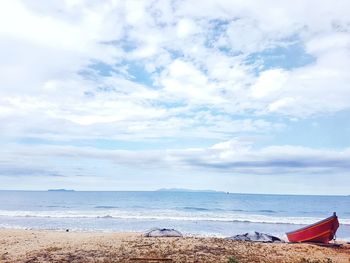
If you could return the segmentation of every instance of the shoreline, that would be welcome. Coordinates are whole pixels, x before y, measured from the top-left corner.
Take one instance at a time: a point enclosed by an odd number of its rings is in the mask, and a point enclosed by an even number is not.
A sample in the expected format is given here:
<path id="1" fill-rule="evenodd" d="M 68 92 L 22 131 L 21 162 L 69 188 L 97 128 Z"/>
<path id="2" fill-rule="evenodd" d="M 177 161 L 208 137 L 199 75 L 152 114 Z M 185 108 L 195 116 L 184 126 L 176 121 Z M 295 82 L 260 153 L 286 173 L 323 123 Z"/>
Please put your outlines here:
<path id="1" fill-rule="evenodd" d="M 72 232 L 109 233 L 127 232 L 140 233 L 144 232 L 155 227 L 164 228 L 173 228 L 179 231 L 186 236 L 191 237 L 210 237 L 225 238 L 240 234 L 257 232 L 266 233 L 287 241 L 286 233 L 306 226 L 307 225 L 288 225 L 260 223 L 236 222 L 227 222 L 223 223 L 219 222 L 201 222 L 173 221 L 150 221 L 130 220 L 104 219 L 88 220 L 82 219 L 78 221 L 70 219 L 40 219 L 20 218 L 20 221 L 16 218 L 1 218 L 0 229 L 11 229 L 34 230 L 63 231 L 67 229 Z M 350 226 L 341 224 L 337 232 L 337 240 L 344 242 L 350 242 Z"/>
<path id="2" fill-rule="evenodd" d="M 160 262 L 164 261 L 175 262 L 228 262 L 229 258 L 234 258 L 238 262 L 301 262 L 350 262 L 350 244 L 345 243 L 339 247 L 327 247 L 311 244 L 283 243 L 257 243 L 227 240 L 216 237 L 186 236 L 182 238 L 146 238 L 139 232 L 90 232 L 55 230 L 40 230 L 8 229 L 0 228 L 0 262 L 60 262 L 64 261 L 85 262 Z M 153 258 L 159 261 L 149 260 Z"/>
<path id="3" fill-rule="evenodd" d="M 49 229 L 43 228 L 11 227 L 2 227 L 4 226 L 0 227 L 0 235 L 2 231 L 11 230 L 9 231 L 14 230 L 40 232 L 55 232 L 59 233 L 63 232 L 78 233 L 86 233 L 94 235 L 95 234 L 119 234 L 141 235 L 142 237 L 143 232 L 139 231 L 123 231 L 109 230 L 111 229 L 105 230 L 97 230 L 99 229 L 94 230 L 70 229 Z M 213 238 L 224 239 L 229 237 L 230 236 L 219 234 L 209 234 L 187 233 L 183 233 L 183 237 L 188 238 Z M 336 241 L 341 244 L 350 244 L 350 240 L 347 239 L 337 238 Z M 289 243 L 286 235 L 284 234 L 283 236 L 277 236 L 285 242 L 285 243 Z M 249 233 L 256 232 L 254 231 L 246 231 Z M 144 231 L 148 230 L 150 229 L 144 229 L 146 230 Z"/>

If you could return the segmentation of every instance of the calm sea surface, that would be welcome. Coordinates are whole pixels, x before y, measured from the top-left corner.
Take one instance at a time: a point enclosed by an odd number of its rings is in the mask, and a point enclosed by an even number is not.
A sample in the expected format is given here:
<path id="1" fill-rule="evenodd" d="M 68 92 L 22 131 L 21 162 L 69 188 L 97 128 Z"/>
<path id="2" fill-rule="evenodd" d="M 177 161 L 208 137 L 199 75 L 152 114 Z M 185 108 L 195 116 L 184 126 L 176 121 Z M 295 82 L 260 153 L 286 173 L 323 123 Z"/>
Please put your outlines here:
<path id="1" fill-rule="evenodd" d="M 283 237 L 284 232 L 296 229 L 303 225 L 312 223 L 329 216 L 336 210 L 341 225 L 336 236 L 340 239 L 350 240 L 350 196 L 315 196 L 269 195 L 236 194 L 216 193 L 186 192 L 74 192 L 30 191 L 0 191 L 0 228 L 58 229 L 68 229 L 84 231 L 144 231 L 154 227 L 176 228 L 186 234 L 201 235 L 229 236 L 252 231 L 259 231 L 276 235 Z"/>

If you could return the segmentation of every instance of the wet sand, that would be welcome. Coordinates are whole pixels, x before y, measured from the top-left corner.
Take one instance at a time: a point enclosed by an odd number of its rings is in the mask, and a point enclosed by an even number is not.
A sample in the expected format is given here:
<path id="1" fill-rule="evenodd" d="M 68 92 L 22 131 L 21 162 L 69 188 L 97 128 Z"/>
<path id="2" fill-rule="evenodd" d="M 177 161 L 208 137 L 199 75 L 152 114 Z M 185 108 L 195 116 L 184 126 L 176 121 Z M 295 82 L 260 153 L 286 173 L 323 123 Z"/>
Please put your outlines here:
<path id="1" fill-rule="evenodd" d="M 0 229 L 0 262 L 223 262 L 227 263 L 242 262 L 279 262 L 318 263 L 343 262 L 350 263 L 350 244 L 344 244 L 339 247 L 325 247 L 311 244 L 265 243 L 257 243 L 227 240 L 219 238 L 205 237 L 161 238 L 145 238 L 139 233 L 115 233 L 48 231 L 4 229 Z"/>

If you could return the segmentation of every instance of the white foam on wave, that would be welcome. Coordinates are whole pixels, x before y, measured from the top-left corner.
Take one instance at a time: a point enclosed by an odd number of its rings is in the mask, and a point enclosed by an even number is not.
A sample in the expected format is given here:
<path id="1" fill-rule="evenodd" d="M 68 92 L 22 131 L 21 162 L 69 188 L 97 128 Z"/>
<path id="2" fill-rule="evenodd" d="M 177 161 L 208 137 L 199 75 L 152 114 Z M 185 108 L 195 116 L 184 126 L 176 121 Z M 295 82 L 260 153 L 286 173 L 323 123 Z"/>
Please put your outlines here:
<path id="1" fill-rule="evenodd" d="M 193 221 L 210 221 L 233 222 L 269 223 L 272 224 L 311 224 L 324 218 L 312 217 L 287 217 L 253 214 L 248 214 L 233 212 L 218 213 L 210 212 L 203 212 L 199 213 L 187 212 L 173 210 L 151 211 L 136 211 L 114 210 L 108 210 L 100 211 L 92 210 L 80 211 L 76 210 L 62 211 L 18 211 L 0 210 L 0 216 L 7 217 L 25 217 L 56 218 L 87 218 L 116 219 L 152 220 L 170 220 Z M 350 219 L 339 219 L 340 223 L 346 225 L 350 225 Z"/>

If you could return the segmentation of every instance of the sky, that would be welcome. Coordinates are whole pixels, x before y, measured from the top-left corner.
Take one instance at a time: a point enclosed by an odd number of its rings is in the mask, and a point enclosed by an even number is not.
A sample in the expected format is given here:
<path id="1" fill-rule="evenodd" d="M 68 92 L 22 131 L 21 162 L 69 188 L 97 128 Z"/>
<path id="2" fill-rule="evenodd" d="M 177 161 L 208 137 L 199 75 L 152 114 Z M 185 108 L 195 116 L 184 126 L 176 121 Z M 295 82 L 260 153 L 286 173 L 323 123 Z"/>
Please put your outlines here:
<path id="1" fill-rule="evenodd" d="M 2 0 L 0 7 L 0 189 L 43 190 L 51 188 L 65 188 L 79 190 L 152 190 L 163 188 L 209 189 L 241 193 L 300 194 L 350 194 L 350 2 L 346 0 L 297 0 L 293 1 L 211 0 L 206 1 L 192 0 L 52 0 Z"/>

